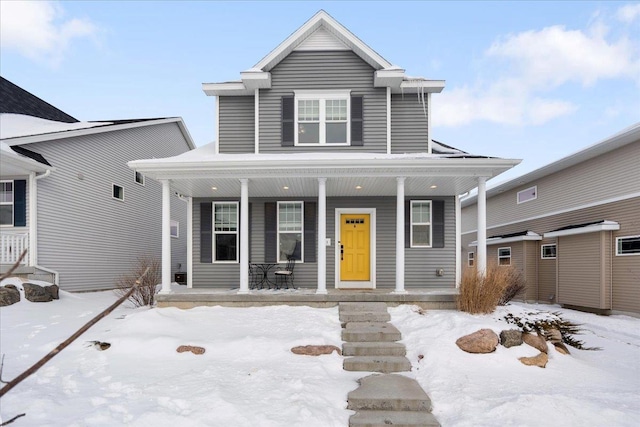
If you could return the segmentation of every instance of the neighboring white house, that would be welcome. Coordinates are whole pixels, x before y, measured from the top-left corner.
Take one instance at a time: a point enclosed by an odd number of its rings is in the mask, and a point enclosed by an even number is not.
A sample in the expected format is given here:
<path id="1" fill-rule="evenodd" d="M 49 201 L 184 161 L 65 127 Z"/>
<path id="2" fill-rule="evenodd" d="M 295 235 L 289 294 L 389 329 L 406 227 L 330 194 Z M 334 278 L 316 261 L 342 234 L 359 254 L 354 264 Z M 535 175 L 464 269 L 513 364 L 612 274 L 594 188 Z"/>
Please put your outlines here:
<path id="1" fill-rule="evenodd" d="M 126 166 L 128 161 L 140 158 L 173 156 L 193 149 L 194 145 L 182 120 L 175 118 L 81 122 L 2 78 L 0 106 L 0 268 L 5 272 L 17 259 L 22 251 L 27 248 L 27 255 L 17 272 L 29 277 L 53 280 L 65 291 L 82 291 L 113 288 L 119 276 L 129 272 L 141 256 L 161 257 L 161 242 L 157 232 L 161 222 L 161 185 Z M 174 194 L 170 216 L 172 241 L 171 272 L 186 270 L 186 219 L 187 203 Z"/>

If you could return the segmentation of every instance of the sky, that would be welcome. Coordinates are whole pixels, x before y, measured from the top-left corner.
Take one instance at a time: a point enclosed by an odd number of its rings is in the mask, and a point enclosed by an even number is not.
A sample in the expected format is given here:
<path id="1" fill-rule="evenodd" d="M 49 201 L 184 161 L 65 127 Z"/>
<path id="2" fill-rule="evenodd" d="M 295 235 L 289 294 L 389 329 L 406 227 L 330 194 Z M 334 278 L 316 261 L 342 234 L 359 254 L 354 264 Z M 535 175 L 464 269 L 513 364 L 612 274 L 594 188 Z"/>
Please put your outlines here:
<path id="1" fill-rule="evenodd" d="M 0 1 L 0 75 L 80 120 L 103 120 L 182 116 L 197 147 L 214 141 L 215 101 L 203 93 L 201 84 L 240 79 L 240 73 L 254 65 L 322 8 L 388 61 L 405 69 L 408 75 L 446 81 L 444 92 L 432 96 L 432 137 L 437 140 L 471 153 L 524 160 L 520 165 L 492 180 L 493 184 L 518 176 L 600 141 L 640 121 L 640 2 L 593 1 L 589 2 L 293 2 L 53 1 L 24 2 Z"/>

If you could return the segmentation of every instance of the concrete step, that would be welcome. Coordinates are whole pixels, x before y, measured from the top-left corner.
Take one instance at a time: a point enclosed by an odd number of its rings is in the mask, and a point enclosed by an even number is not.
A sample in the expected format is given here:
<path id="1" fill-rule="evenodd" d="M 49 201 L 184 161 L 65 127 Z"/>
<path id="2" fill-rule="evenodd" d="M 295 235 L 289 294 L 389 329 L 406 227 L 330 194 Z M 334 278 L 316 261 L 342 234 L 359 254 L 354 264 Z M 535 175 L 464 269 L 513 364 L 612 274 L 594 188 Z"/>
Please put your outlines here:
<path id="1" fill-rule="evenodd" d="M 387 312 L 387 306 L 385 302 L 339 302 L 339 312 L 351 312 L 366 311 L 373 312 L 371 311 L 380 312 Z"/>
<path id="2" fill-rule="evenodd" d="M 415 380 L 401 375 L 393 374 L 385 375 L 371 375 L 359 380 L 360 387 L 348 393 L 348 404 L 347 409 L 358 411 L 368 410 L 377 411 L 417 411 L 430 412 L 432 407 L 429 397 Z"/>
<path id="3" fill-rule="evenodd" d="M 391 320 L 391 317 L 389 313 L 385 311 L 384 312 L 380 311 L 379 312 L 373 311 L 355 311 L 353 312 L 341 312 L 339 315 L 339 320 L 344 323 L 353 322 L 387 322 Z"/>
<path id="4" fill-rule="evenodd" d="M 349 342 L 390 342 L 399 341 L 401 338 L 401 333 L 396 327 L 389 323 L 363 322 L 352 322 L 346 324 L 345 328 L 342 331 L 342 340 Z"/>
<path id="5" fill-rule="evenodd" d="M 407 411 L 359 411 L 350 417 L 349 422 L 349 427 L 388 427 L 389 425 L 396 426 L 415 427 L 419 426 L 424 427 L 439 427 L 440 424 L 432 414 L 427 412 Z"/>
<path id="6" fill-rule="evenodd" d="M 345 342 L 342 347 L 342 356 L 406 356 L 406 348 L 404 344 L 393 342 Z"/>
<path id="7" fill-rule="evenodd" d="M 343 369 L 347 371 L 357 371 L 378 372 L 385 373 L 409 371 L 411 370 L 411 363 L 406 357 L 402 356 L 354 356 L 352 357 L 348 357 L 343 360 Z"/>

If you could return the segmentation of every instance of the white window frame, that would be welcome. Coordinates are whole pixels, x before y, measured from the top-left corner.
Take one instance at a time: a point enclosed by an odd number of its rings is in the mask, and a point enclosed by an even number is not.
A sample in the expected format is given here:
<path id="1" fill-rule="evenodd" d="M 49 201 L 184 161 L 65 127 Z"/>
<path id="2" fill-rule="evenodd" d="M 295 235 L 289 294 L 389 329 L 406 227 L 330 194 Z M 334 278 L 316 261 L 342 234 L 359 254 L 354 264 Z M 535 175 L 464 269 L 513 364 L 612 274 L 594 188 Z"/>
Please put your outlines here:
<path id="1" fill-rule="evenodd" d="M 431 200 L 411 200 L 409 208 L 410 210 L 410 248 L 432 248 L 433 232 L 433 204 Z M 413 206 L 418 203 L 429 203 L 429 215 L 430 221 L 425 223 L 421 222 L 414 222 L 413 217 Z M 414 240 L 413 236 L 414 232 L 414 225 L 429 225 L 429 241 L 427 245 L 419 244 L 414 244 Z"/>
<path id="2" fill-rule="evenodd" d="M 510 266 L 511 264 L 512 252 L 511 247 L 499 247 L 497 251 L 498 261 L 498 265 L 501 266 Z M 510 251 L 508 256 L 505 255 L 501 256 L 500 253 L 501 250 L 506 250 Z M 502 259 L 506 259 L 508 260 L 508 264 L 502 264 L 501 261 Z"/>
<path id="3" fill-rule="evenodd" d="M 124 202 L 125 198 L 125 191 L 124 187 L 118 184 L 112 183 L 112 189 L 111 194 L 113 199 L 116 200 Z M 116 188 L 117 187 L 121 189 L 122 198 L 117 197 L 114 195 L 114 191 Z"/>
<path id="4" fill-rule="evenodd" d="M 520 204 L 528 202 L 537 199 L 538 195 L 537 185 L 530 187 L 517 192 L 517 204 Z M 521 200 L 521 194 L 525 194 L 523 193 L 528 192 L 531 190 L 535 191 L 534 192 L 533 197 L 527 199 Z"/>
<path id="5" fill-rule="evenodd" d="M 137 171 L 134 171 L 134 182 L 142 186 L 145 186 L 145 176 L 141 173 Z M 139 182 L 138 177 L 140 177 L 140 181 Z"/>
<path id="6" fill-rule="evenodd" d="M 316 146 L 320 145 L 325 146 L 347 146 L 351 145 L 351 108 L 350 104 L 351 90 L 332 91 L 318 90 L 295 90 L 294 109 L 294 123 L 295 127 L 294 132 L 294 141 L 295 146 Z M 298 103 L 302 100 L 315 100 L 319 101 L 319 143 L 300 143 L 298 136 L 299 123 L 298 114 Z M 346 143 L 326 143 L 326 100 L 346 100 Z"/>
<path id="7" fill-rule="evenodd" d="M 10 183 L 12 188 L 11 192 L 12 194 L 12 198 L 11 202 L 0 202 L 0 205 L 7 206 L 11 206 L 11 223 L 9 224 L 4 224 L 0 225 L 0 227 L 12 227 L 14 226 L 15 204 L 15 182 L 12 180 L 0 180 L 0 184 Z"/>
<path id="8" fill-rule="evenodd" d="M 179 238 L 179 221 L 172 219 L 170 221 L 170 234 L 172 238 Z M 175 227 L 176 232 L 174 235 L 173 231 Z"/>
<path id="9" fill-rule="evenodd" d="M 555 243 L 551 244 L 545 244 L 541 245 L 541 259 L 556 259 L 557 255 L 557 244 Z M 545 256 L 545 250 L 544 252 L 545 247 L 555 247 L 555 251 L 556 255 L 554 256 Z"/>
<path id="10" fill-rule="evenodd" d="M 628 236 L 624 236 L 616 237 L 616 256 L 640 256 L 640 252 L 638 253 L 620 253 L 619 250 L 619 241 L 624 239 L 639 238 L 640 238 L 640 235 L 632 235 Z"/>
<path id="11" fill-rule="evenodd" d="M 475 255 L 473 251 L 469 251 L 471 252 L 468 252 L 468 256 L 467 263 L 468 267 L 474 267 L 475 263 Z"/>
<path id="12" fill-rule="evenodd" d="M 276 219 L 277 243 L 277 263 L 285 263 L 289 260 L 280 260 L 280 234 L 301 234 L 300 260 L 296 260 L 296 263 L 304 263 L 304 201 L 278 201 L 277 204 Z M 301 204 L 301 224 L 300 231 L 290 231 L 292 230 L 282 231 L 280 229 L 280 208 L 281 204 Z"/>
<path id="13" fill-rule="evenodd" d="M 240 217 L 239 202 L 229 201 L 221 201 L 217 202 L 212 202 L 212 263 L 227 264 L 239 264 L 239 248 L 240 244 L 239 237 L 239 229 Z M 236 231 L 216 231 L 215 219 L 216 207 L 218 205 L 235 205 L 236 213 Z M 216 235 L 229 234 L 236 236 L 236 249 L 235 260 L 217 260 L 216 247 Z"/>

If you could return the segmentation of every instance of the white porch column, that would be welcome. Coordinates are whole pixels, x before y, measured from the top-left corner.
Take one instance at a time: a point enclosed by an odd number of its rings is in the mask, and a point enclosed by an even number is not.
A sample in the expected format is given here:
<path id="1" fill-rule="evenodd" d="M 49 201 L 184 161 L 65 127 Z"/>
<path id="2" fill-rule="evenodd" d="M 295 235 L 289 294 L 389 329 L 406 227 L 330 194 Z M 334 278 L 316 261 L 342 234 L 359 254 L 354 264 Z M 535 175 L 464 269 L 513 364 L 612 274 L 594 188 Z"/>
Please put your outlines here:
<path id="1" fill-rule="evenodd" d="M 240 212 L 240 261 L 240 288 L 238 292 L 240 294 L 249 294 L 249 288 L 249 216 L 248 179 L 240 179 L 241 187 Z"/>
<path id="2" fill-rule="evenodd" d="M 170 182 L 169 180 L 164 179 L 160 181 L 162 185 L 162 256 L 161 260 L 162 268 L 162 288 L 160 293 L 166 294 L 171 292 L 171 247 L 170 224 L 171 218 L 170 201 L 171 197 Z"/>
<path id="3" fill-rule="evenodd" d="M 326 283 L 326 182 L 327 178 L 318 178 L 318 237 L 317 241 L 318 245 L 318 260 L 317 289 L 316 294 L 327 294 Z"/>
<path id="4" fill-rule="evenodd" d="M 456 247 L 455 254 L 456 258 L 455 279 L 455 287 L 459 288 L 460 284 L 462 267 L 461 252 L 461 211 L 460 196 L 456 194 L 455 199 L 455 222 L 456 234 L 455 243 Z"/>
<path id="5" fill-rule="evenodd" d="M 186 271 L 187 275 L 187 288 L 192 288 L 193 286 L 193 223 L 192 219 L 193 215 L 193 197 L 187 197 L 187 237 L 186 235 L 187 242 L 187 267 Z"/>
<path id="6" fill-rule="evenodd" d="M 486 233 L 486 177 L 479 177 L 478 180 L 477 209 L 477 270 L 478 274 L 484 275 L 486 270 L 487 260 Z"/>
<path id="7" fill-rule="evenodd" d="M 402 294 L 406 293 L 404 286 L 405 258 L 405 204 L 404 187 L 405 177 L 397 177 L 397 206 L 396 210 L 397 214 L 396 219 L 396 283 L 394 293 L 398 293 Z"/>

